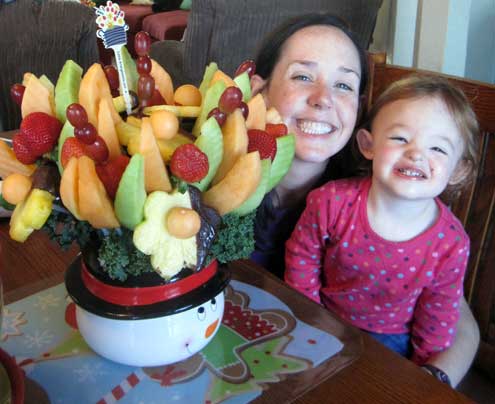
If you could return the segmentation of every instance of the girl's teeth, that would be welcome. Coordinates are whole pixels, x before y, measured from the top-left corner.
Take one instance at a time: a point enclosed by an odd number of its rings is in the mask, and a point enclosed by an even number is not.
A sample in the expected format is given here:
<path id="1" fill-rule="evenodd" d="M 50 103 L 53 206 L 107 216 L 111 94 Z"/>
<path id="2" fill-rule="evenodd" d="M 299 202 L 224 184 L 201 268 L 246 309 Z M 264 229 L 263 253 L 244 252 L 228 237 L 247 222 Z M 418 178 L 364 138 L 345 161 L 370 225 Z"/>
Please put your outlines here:
<path id="1" fill-rule="evenodd" d="M 403 174 L 412 177 L 417 177 L 424 178 L 425 176 L 420 172 L 414 170 L 406 169 L 400 169 L 399 171 Z"/>
<path id="2" fill-rule="evenodd" d="M 297 125 L 300 130 L 305 133 L 313 135 L 324 134 L 329 133 L 332 129 L 331 125 L 325 123 L 312 121 L 299 121 Z"/>

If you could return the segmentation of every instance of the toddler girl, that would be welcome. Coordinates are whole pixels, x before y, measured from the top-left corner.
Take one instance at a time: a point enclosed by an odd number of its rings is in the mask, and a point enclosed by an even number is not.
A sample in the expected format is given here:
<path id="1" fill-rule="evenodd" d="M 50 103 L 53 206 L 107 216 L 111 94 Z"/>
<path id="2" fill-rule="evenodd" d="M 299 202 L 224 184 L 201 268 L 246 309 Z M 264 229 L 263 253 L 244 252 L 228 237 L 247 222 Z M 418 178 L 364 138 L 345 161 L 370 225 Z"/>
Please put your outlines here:
<path id="1" fill-rule="evenodd" d="M 332 181 L 308 194 L 306 208 L 286 246 L 286 280 L 291 286 L 330 309 L 347 321 L 368 332 L 394 350 L 422 365 L 432 355 L 449 347 L 453 340 L 459 315 L 459 301 L 463 294 L 463 280 L 469 254 L 469 239 L 460 223 L 438 197 L 444 190 L 462 187 L 470 182 L 475 173 L 478 129 L 476 117 L 463 93 L 442 78 L 413 76 L 393 84 L 377 101 L 370 112 L 370 127 L 357 131 L 357 142 L 363 156 L 372 162 L 372 177 Z"/>

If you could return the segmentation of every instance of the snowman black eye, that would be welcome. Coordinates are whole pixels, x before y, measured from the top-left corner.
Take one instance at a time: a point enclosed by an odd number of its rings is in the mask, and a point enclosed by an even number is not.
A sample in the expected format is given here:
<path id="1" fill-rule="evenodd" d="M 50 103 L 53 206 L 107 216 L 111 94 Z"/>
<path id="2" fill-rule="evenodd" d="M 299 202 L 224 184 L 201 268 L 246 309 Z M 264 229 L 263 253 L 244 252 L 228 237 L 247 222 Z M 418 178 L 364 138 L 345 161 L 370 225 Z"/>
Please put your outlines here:
<path id="1" fill-rule="evenodd" d="M 213 298 L 210 303 L 211 303 L 211 307 L 212 311 L 216 311 L 217 307 L 216 299 L 214 298 Z"/>
<path id="2" fill-rule="evenodd" d="M 200 321 L 202 321 L 204 320 L 206 316 L 206 312 L 205 308 L 201 306 L 201 307 L 198 308 L 197 312 L 197 316 Z"/>

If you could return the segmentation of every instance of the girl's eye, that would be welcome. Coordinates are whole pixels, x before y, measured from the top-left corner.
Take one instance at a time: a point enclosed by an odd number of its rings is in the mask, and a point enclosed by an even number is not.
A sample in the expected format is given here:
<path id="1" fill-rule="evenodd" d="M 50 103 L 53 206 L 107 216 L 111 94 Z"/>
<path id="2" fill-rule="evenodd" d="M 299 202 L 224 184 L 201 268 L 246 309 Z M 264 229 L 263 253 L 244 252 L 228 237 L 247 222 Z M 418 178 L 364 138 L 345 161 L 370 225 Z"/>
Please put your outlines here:
<path id="1" fill-rule="evenodd" d="M 205 308 L 201 306 L 197 310 L 197 316 L 200 321 L 202 321 L 204 320 L 206 316 L 206 312 Z"/>
<path id="2" fill-rule="evenodd" d="M 439 147 L 432 147 L 432 150 L 439 153 L 446 155 L 447 155 L 447 152 L 443 149 Z"/>
<path id="3" fill-rule="evenodd" d="M 401 143 L 407 143 L 407 141 L 404 137 L 398 136 L 393 136 L 389 138 L 392 140 L 394 140 Z"/>
<path id="4" fill-rule="evenodd" d="M 213 298 L 210 303 L 211 305 L 211 307 L 212 311 L 216 311 L 217 307 L 216 299 L 214 298 Z"/>
<path id="5" fill-rule="evenodd" d="M 337 88 L 347 91 L 353 91 L 353 88 L 350 86 L 344 83 L 337 83 L 336 86 Z"/>

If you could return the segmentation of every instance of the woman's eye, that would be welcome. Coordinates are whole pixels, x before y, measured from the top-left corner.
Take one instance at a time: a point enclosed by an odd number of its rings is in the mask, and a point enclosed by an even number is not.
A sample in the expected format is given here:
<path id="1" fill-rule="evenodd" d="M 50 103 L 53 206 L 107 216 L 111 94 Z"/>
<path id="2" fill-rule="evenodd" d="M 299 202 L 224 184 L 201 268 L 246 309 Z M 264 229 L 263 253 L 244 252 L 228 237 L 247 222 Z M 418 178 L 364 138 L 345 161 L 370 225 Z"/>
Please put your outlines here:
<path id="1" fill-rule="evenodd" d="M 446 155 L 447 155 L 447 152 L 443 149 L 439 147 L 432 147 L 432 150 L 439 153 Z"/>
<path id="2" fill-rule="evenodd" d="M 204 320 L 206 316 L 206 312 L 205 308 L 201 306 L 197 310 L 197 316 L 200 321 L 202 321 Z"/>
<path id="3" fill-rule="evenodd" d="M 213 298 L 210 303 L 211 305 L 211 307 L 212 311 L 216 311 L 217 307 L 216 299 L 214 298 Z"/>
<path id="4" fill-rule="evenodd" d="M 302 74 L 298 74 L 292 77 L 293 80 L 304 81 L 311 81 L 310 77 L 306 75 Z"/>

